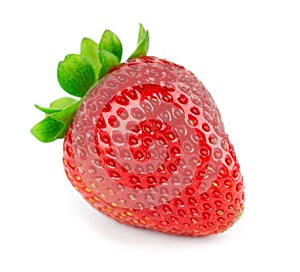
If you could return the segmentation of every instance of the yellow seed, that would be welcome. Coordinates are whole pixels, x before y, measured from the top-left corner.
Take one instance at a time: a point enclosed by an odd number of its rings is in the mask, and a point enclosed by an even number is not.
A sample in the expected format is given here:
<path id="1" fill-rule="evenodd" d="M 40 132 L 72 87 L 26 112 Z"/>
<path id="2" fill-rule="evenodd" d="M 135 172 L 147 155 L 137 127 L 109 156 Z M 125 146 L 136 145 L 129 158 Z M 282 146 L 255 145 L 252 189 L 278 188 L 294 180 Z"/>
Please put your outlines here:
<path id="1" fill-rule="evenodd" d="M 86 186 L 85 191 L 90 193 L 91 191 L 91 189 L 87 187 Z"/>
<path id="2" fill-rule="evenodd" d="M 167 198 L 163 197 L 162 196 L 161 200 L 164 204 L 165 203 L 169 200 Z"/>
<path id="3" fill-rule="evenodd" d="M 76 178 L 78 181 L 82 181 L 82 180 L 80 176 L 76 176 Z"/>
<path id="4" fill-rule="evenodd" d="M 199 233 L 199 230 L 194 229 L 196 230 L 192 231 L 195 233 Z"/>
<path id="5" fill-rule="evenodd" d="M 192 218 L 191 221 L 194 225 L 195 224 L 199 221 L 195 218 Z"/>
<path id="6" fill-rule="evenodd" d="M 149 127 L 145 127 L 145 131 L 147 132 L 151 132 L 151 129 Z"/>
<path id="7" fill-rule="evenodd" d="M 99 201 L 101 200 L 97 197 L 94 197 L 94 200 Z"/>
<path id="8" fill-rule="evenodd" d="M 138 203 L 137 205 L 139 209 L 143 209 L 144 207 L 145 206 L 141 203 Z"/>
<path id="9" fill-rule="evenodd" d="M 218 187 L 218 183 L 217 182 L 213 182 L 212 184 L 214 187 Z"/>
<path id="10" fill-rule="evenodd" d="M 146 224 L 146 222 L 145 221 L 141 219 L 140 221 L 142 224 Z"/>
<path id="11" fill-rule="evenodd" d="M 134 223 L 137 224 L 139 223 L 139 221 L 135 219 L 131 221 Z"/>
<path id="12" fill-rule="evenodd" d="M 67 171 L 67 175 L 69 179 L 69 180 L 73 180 L 73 179 L 72 175 L 68 172 Z"/>
<path id="13" fill-rule="evenodd" d="M 165 225 L 169 224 L 165 221 L 161 221 L 161 225 L 165 226 Z"/>
<path id="14" fill-rule="evenodd" d="M 217 213 L 218 215 L 222 215 L 223 213 L 223 211 L 222 210 L 218 210 Z"/>
<path id="15" fill-rule="evenodd" d="M 170 139 L 174 139 L 175 138 L 173 134 L 171 133 L 169 133 L 168 136 Z"/>
<path id="16" fill-rule="evenodd" d="M 191 124 L 189 125 L 194 125 L 196 123 L 192 120 L 190 119 L 187 121 Z"/>
<path id="17" fill-rule="evenodd" d="M 135 200 L 136 198 L 136 196 L 132 194 L 129 195 L 129 196 L 131 200 Z"/>
<path id="18" fill-rule="evenodd" d="M 106 198 L 106 195 L 102 193 L 102 194 L 99 195 L 103 198 Z"/>
<path id="19" fill-rule="evenodd" d="M 178 128 L 177 131 L 179 134 L 183 135 L 184 134 L 184 130 L 182 128 Z"/>
<path id="20" fill-rule="evenodd" d="M 94 182 L 93 184 L 92 182 L 91 187 L 95 188 L 99 188 L 98 187 Z"/>
<path id="21" fill-rule="evenodd" d="M 215 225 L 211 222 L 209 222 L 206 224 L 210 227 L 213 227 Z"/>
<path id="22" fill-rule="evenodd" d="M 164 113 L 163 116 L 165 119 L 168 119 L 169 116 L 168 113 Z"/>
<path id="23" fill-rule="evenodd" d="M 126 212 L 127 215 L 132 217 L 134 215 L 130 212 Z"/>
<path id="24" fill-rule="evenodd" d="M 123 204 L 126 202 L 124 199 L 120 199 L 119 201 L 122 205 Z"/>
<path id="25" fill-rule="evenodd" d="M 191 146 L 189 145 L 185 145 L 185 149 L 188 151 L 192 150 L 191 149 Z"/>
<path id="26" fill-rule="evenodd" d="M 147 200 L 153 200 L 153 197 L 149 194 L 146 195 Z"/>
<path id="27" fill-rule="evenodd" d="M 175 110 L 175 114 L 177 117 L 181 116 L 181 113 L 178 109 L 176 112 Z"/>
<path id="28" fill-rule="evenodd" d="M 215 171 L 214 170 L 213 167 L 209 166 L 207 166 L 207 170 L 211 172 Z"/>
<path id="29" fill-rule="evenodd" d="M 112 203 L 110 204 L 114 207 L 117 207 L 117 204 L 116 203 Z"/>

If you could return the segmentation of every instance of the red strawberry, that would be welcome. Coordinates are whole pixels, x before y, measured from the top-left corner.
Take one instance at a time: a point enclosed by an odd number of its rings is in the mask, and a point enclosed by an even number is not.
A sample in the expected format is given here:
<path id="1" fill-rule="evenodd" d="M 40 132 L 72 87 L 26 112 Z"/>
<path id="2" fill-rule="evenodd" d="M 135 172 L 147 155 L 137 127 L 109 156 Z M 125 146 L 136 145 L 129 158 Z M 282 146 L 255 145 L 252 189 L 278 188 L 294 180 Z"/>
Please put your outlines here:
<path id="1" fill-rule="evenodd" d="M 58 78 L 61 85 L 67 92 L 83 98 L 80 102 L 65 98 L 55 101 L 48 109 L 36 106 L 47 114 L 46 118 L 32 129 L 32 133 L 39 139 L 45 142 L 64 137 L 64 163 L 66 174 L 73 185 L 93 207 L 110 217 L 120 222 L 139 227 L 183 235 L 200 236 L 218 233 L 227 229 L 242 215 L 244 200 L 243 180 L 234 150 L 224 129 L 220 114 L 212 97 L 195 75 L 180 66 L 168 61 L 154 57 L 145 57 L 149 41 L 148 34 L 141 25 L 138 47 L 127 62 L 120 64 L 122 49 L 119 39 L 110 31 L 105 31 L 98 46 L 90 40 L 84 39 L 90 43 L 86 52 L 83 44 L 81 55 L 72 55 L 59 65 Z M 96 53 L 94 48 L 99 52 L 99 62 Z"/>

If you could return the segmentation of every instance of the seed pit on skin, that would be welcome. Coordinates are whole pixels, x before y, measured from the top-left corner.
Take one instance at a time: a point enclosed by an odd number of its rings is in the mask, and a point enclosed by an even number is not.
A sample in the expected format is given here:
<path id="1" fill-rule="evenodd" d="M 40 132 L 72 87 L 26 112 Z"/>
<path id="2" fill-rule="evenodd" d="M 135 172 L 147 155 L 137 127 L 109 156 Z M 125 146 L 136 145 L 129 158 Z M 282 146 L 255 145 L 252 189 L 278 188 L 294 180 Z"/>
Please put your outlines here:
<path id="1" fill-rule="evenodd" d="M 200 149 L 200 154 L 205 157 L 210 155 L 210 151 L 207 149 L 209 148 L 203 147 L 201 148 Z"/>
<path id="2" fill-rule="evenodd" d="M 209 136 L 209 142 L 214 145 L 218 143 L 218 139 L 216 135 L 212 134 Z"/>
<path id="3" fill-rule="evenodd" d="M 173 112 L 173 114 L 174 118 L 178 118 L 182 116 L 183 115 L 183 111 L 177 108 L 176 108 L 172 110 Z"/>
<path id="4" fill-rule="evenodd" d="M 145 158 L 143 152 L 139 150 L 137 150 L 134 154 L 134 159 L 138 160 L 136 161 L 141 161 Z"/>
<path id="5" fill-rule="evenodd" d="M 225 180 L 224 183 L 224 187 L 227 188 L 231 188 L 232 186 L 232 184 L 230 180 Z"/>
<path id="6" fill-rule="evenodd" d="M 115 143 L 121 144 L 125 142 L 124 135 L 118 130 L 114 130 L 112 133 L 112 141 Z"/>
<path id="7" fill-rule="evenodd" d="M 187 123 L 191 126 L 193 127 L 198 125 L 198 119 L 194 116 L 190 114 L 189 113 Z"/>
<path id="8" fill-rule="evenodd" d="M 187 135 L 187 131 L 185 127 L 183 126 L 179 126 L 175 129 L 178 134 L 182 136 L 186 136 Z"/>
<path id="9" fill-rule="evenodd" d="M 189 195 L 190 196 L 194 196 L 195 194 L 195 189 L 192 187 L 186 187 L 185 194 Z"/>
<path id="10" fill-rule="evenodd" d="M 119 95 L 116 95 L 114 100 L 120 105 L 125 106 L 129 105 L 129 99 L 123 94 Z"/>
<path id="11" fill-rule="evenodd" d="M 184 104 L 184 105 L 188 103 L 188 99 L 185 95 L 181 94 L 178 98 L 179 103 Z"/>
<path id="12" fill-rule="evenodd" d="M 227 192 L 225 195 L 225 199 L 229 201 L 231 201 L 233 198 L 233 196 L 231 192 Z"/>
<path id="13" fill-rule="evenodd" d="M 132 175 L 129 179 L 130 183 L 135 184 L 139 184 L 140 182 L 139 178 L 138 177 L 133 175 L 133 177 Z"/>
<path id="14" fill-rule="evenodd" d="M 184 202 L 180 199 L 176 198 L 178 199 L 175 199 L 174 204 L 176 207 L 183 207 L 184 206 Z"/>
<path id="15" fill-rule="evenodd" d="M 138 95 L 136 91 L 137 90 L 132 89 L 134 88 L 130 88 L 125 90 L 124 89 L 124 94 L 132 100 L 134 100 L 138 99 Z"/>
<path id="16" fill-rule="evenodd" d="M 120 123 L 116 116 L 113 115 L 109 117 L 108 120 L 109 125 L 113 128 L 116 128 L 120 126 Z"/>
<path id="17" fill-rule="evenodd" d="M 147 182 L 148 183 L 153 185 L 156 184 L 156 180 L 154 176 L 148 176 L 146 180 Z"/>
<path id="18" fill-rule="evenodd" d="M 204 203 L 202 206 L 204 210 L 211 210 L 212 207 L 211 206 L 209 203 Z"/>
<path id="19" fill-rule="evenodd" d="M 199 108 L 194 106 L 195 107 L 191 107 L 190 111 L 195 115 L 199 115 L 200 113 L 200 112 Z"/>
<path id="20" fill-rule="evenodd" d="M 180 154 L 180 150 L 177 146 L 173 146 L 171 149 L 171 154 L 172 156 L 176 156 L 176 155 Z"/>
<path id="21" fill-rule="evenodd" d="M 186 217 L 186 212 L 185 211 L 180 209 L 179 211 L 178 209 L 178 214 L 182 217 Z"/>
<path id="22" fill-rule="evenodd" d="M 202 215 L 203 220 L 209 220 L 211 216 L 212 215 L 208 212 L 203 212 Z"/>
<path id="23" fill-rule="evenodd" d="M 221 207 L 223 203 L 221 202 L 223 201 L 218 200 L 213 203 L 218 207 Z"/>
<path id="24" fill-rule="evenodd" d="M 162 119 L 166 121 L 166 122 L 171 121 L 172 118 L 170 113 L 167 111 L 161 114 Z"/>
<path id="25" fill-rule="evenodd" d="M 118 117 L 123 120 L 126 120 L 129 116 L 127 110 L 124 108 L 119 108 L 116 113 L 117 113 Z"/>
<path id="26" fill-rule="evenodd" d="M 210 130 L 210 128 L 208 124 L 207 123 L 203 123 L 202 125 L 202 129 L 206 132 L 209 132 Z"/>
<path id="27" fill-rule="evenodd" d="M 142 120 L 144 117 L 144 113 L 141 109 L 136 107 L 137 108 L 132 108 L 131 111 L 132 116 L 136 119 L 138 120 Z"/>
<path id="28" fill-rule="evenodd" d="M 232 164 L 232 160 L 228 154 L 225 159 L 225 163 L 229 166 Z"/>
<path id="29" fill-rule="evenodd" d="M 109 176 L 113 179 L 116 179 L 117 180 L 121 178 L 120 174 L 116 171 L 110 171 L 108 172 Z"/>
<path id="30" fill-rule="evenodd" d="M 130 135 L 129 140 L 129 145 L 138 145 L 139 144 L 139 140 L 136 136 L 132 135 Z"/>
<path id="31" fill-rule="evenodd" d="M 236 186 L 236 192 L 238 193 L 242 190 L 243 186 L 243 185 L 240 181 Z"/>
<path id="32" fill-rule="evenodd" d="M 214 155 L 215 159 L 221 159 L 223 155 L 222 150 L 220 148 L 216 148 L 214 151 Z"/>

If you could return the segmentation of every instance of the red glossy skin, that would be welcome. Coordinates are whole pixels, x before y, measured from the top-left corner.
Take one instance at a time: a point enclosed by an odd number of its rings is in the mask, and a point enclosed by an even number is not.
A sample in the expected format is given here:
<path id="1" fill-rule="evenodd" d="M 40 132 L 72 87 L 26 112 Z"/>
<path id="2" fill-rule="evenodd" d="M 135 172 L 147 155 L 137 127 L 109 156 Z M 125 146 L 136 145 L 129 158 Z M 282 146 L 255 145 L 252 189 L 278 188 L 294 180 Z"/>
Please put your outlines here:
<path id="1" fill-rule="evenodd" d="M 84 99 L 66 136 L 64 143 L 64 164 L 67 175 L 72 184 L 93 207 L 110 217 L 122 223 L 168 233 L 193 236 L 202 236 L 222 232 L 230 227 L 242 214 L 244 201 L 244 191 L 243 180 L 234 150 L 224 129 L 220 114 L 214 101 L 203 85 L 192 73 L 173 63 L 153 57 L 144 57 L 122 64 L 112 71 L 94 87 Z"/>

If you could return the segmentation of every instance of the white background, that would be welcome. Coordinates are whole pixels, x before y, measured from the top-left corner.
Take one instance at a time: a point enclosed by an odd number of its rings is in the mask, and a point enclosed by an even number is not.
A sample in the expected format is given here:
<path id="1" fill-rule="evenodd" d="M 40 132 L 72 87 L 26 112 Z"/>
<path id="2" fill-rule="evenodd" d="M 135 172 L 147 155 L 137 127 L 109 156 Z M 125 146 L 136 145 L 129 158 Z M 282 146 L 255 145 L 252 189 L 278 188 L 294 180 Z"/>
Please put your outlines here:
<path id="1" fill-rule="evenodd" d="M 188 1 L 116 1 L 62 1 L 12 1 L 1 1 L 0 8 L 0 75 L 1 161 L 0 214 L 0 271 L 159 271 L 273 271 L 300 271 L 300 266 L 298 262 L 300 238 L 299 230 L 300 148 L 299 110 L 300 98 L 300 10 L 299 1 L 254 1 Z M 185 238 L 132 228 L 116 223 L 91 208 L 69 184 L 62 167 L 62 141 L 49 144 L 41 144 L 30 135 L 29 130 L 43 115 L 33 108 L 34 103 L 46 106 L 51 101 L 64 95 L 56 80 L 56 65 L 67 53 L 78 53 L 81 39 L 86 36 L 98 41 L 106 27 L 112 30 L 122 39 L 125 57 L 130 54 L 136 43 L 139 21 L 149 30 L 151 42 L 149 54 L 169 59 L 193 71 L 211 92 L 219 107 L 228 133 L 235 147 L 241 165 L 246 187 L 246 206 L 244 215 L 236 225 L 223 234 L 206 238 Z"/>

